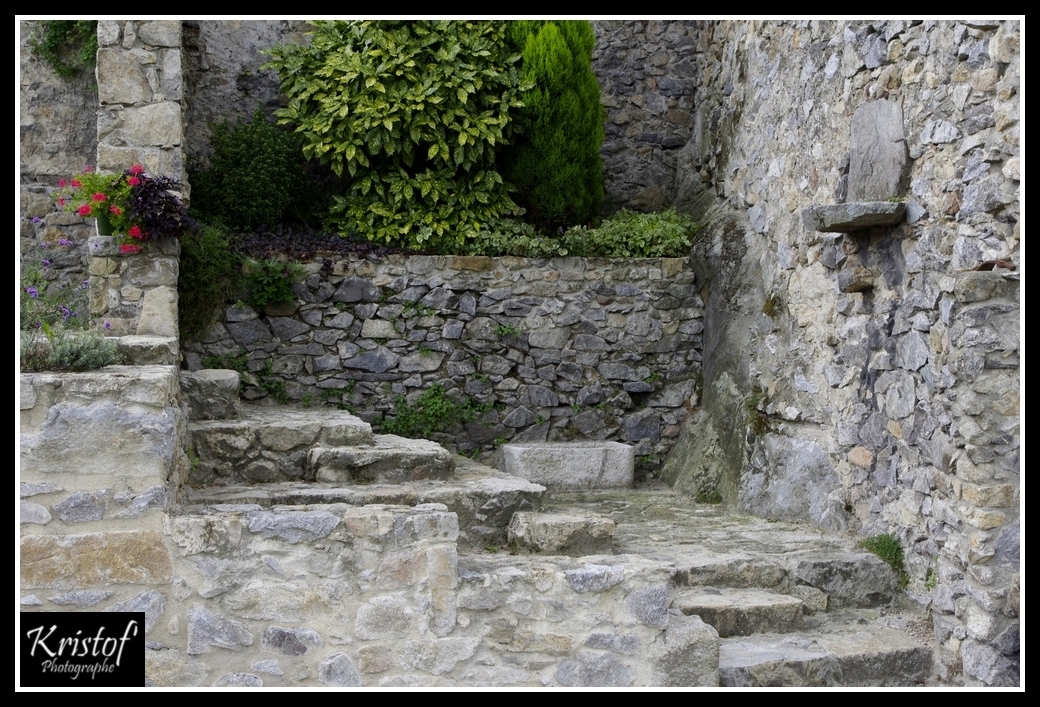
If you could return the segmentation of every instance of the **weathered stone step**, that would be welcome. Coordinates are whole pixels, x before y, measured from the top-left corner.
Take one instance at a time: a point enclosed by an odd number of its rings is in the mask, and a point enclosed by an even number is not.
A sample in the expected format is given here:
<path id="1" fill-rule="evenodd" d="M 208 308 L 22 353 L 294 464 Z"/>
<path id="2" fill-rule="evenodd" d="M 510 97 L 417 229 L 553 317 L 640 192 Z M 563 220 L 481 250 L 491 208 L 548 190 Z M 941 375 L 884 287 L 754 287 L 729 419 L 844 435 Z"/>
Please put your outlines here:
<path id="1" fill-rule="evenodd" d="M 798 598 L 757 589 L 706 588 L 675 590 L 671 606 L 680 610 L 683 614 L 700 616 L 703 621 L 716 629 L 720 637 L 747 636 L 757 633 L 777 633 L 797 630 L 802 624 L 803 603 Z"/>
<path id="2" fill-rule="evenodd" d="M 613 553 L 612 538 L 616 529 L 615 522 L 604 516 L 580 510 L 549 513 L 519 512 L 514 515 L 508 529 L 508 539 L 510 547 L 514 552 L 577 556 Z"/>
<path id="3" fill-rule="evenodd" d="M 702 587 L 767 588 L 794 596 L 808 604 L 812 611 L 821 611 L 852 607 L 876 607 L 890 604 L 896 595 L 898 581 L 893 569 L 871 553 L 832 550 L 825 552 L 805 552 L 785 557 L 767 554 L 757 555 L 745 552 L 689 553 L 675 556 L 677 570 L 674 582 L 679 586 Z"/>
<path id="4" fill-rule="evenodd" d="M 719 665 L 720 685 L 734 687 L 779 687 L 842 686 L 847 687 L 908 686 L 925 683 L 932 673 L 932 651 L 927 638 L 927 627 L 912 633 L 906 621 L 890 621 L 888 626 L 880 625 L 878 618 L 841 625 L 843 618 L 831 618 L 810 629 L 792 633 L 762 633 L 747 637 L 733 637 L 720 640 Z"/>
<path id="5" fill-rule="evenodd" d="M 189 480 L 191 486 L 210 485 L 216 483 L 267 482 L 305 478 L 307 456 L 313 446 L 338 447 L 374 445 L 375 441 L 369 424 L 345 411 L 321 409 L 305 410 L 274 408 L 246 409 L 244 405 L 240 419 L 195 421 L 189 425 L 195 457 Z"/>
<path id="6" fill-rule="evenodd" d="M 460 531 L 459 547 L 482 549 L 487 546 L 504 546 L 507 542 L 507 527 L 516 511 L 537 510 L 541 505 L 545 487 L 507 475 L 463 457 L 455 457 L 456 473 L 450 480 L 425 480 L 396 484 L 347 484 L 315 482 L 283 482 L 255 485 L 240 483 L 217 487 L 186 489 L 185 510 L 190 512 L 193 507 L 229 504 L 254 504 L 267 508 L 278 506 L 303 506 L 337 503 L 359 506 L 378 504 L 413 506 L 429 503 L 441 503 L 458 515 Z"/>
<path id="7" fill-rule="evenodd" d="M 432 441 L 405 438 L 392 435 L 375 435 L 373 446 L 358 446 L 314 447 L 309 451 L 306 466 L 308 480 L 336 483 L 377 483 L 390 484 L 429 479 L 450 479 L 455 469 L 455 456 L 439 445 Z"/>

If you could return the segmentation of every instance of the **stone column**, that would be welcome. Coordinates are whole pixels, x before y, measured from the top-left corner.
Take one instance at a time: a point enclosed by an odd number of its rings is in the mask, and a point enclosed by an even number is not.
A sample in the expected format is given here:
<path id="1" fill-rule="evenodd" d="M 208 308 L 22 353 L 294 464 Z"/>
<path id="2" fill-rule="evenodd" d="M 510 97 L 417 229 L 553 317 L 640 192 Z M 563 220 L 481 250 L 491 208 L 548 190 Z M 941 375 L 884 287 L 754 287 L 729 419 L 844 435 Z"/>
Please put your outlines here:
<path id="1" fill-rule="evenodd" d="M 138 21 L 132 20 L 106 20 L 98 23 L 97 83 L 100 106 L 97 121 L 97 170 L 116 173 L 140 163 L 148 174 L 170 176 L 182 181 L 184 199 L 189 195 L 183 156 L 183 104 L 181 50 L 181 22 L 173 20 Z M 122 254 L 112 238 L 91 239 L 91 314 L 107 332 L 131 338 L 123 348 L 136 363 L 177 363 L 177 281 L 179 262 L 179 243 L 148 242 L 140 254 Z M 162 338 L 158 345 L 131 337 Z"/>

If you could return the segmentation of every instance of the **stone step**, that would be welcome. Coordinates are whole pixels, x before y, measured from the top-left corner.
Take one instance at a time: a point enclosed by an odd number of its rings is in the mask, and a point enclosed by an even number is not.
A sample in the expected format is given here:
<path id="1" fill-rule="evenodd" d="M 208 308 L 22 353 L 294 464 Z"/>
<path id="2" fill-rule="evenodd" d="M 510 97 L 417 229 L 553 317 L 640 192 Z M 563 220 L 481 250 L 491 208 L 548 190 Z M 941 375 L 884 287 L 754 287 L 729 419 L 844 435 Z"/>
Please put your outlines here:
<path id="1" fill-rule="evenodd" d="M 898 578 L 890 566 L 871 553 L 835 550 L 827 551 L 804 551 L 783 556 L 763 552 L 759 554 L 745 552 L 709 552 L 676 554 L 675 561 L 677 568 L 675 583 L 680 586 L 699 587 L 770 588 L 794 596 L 808 604 L 813 611 L 820 611 L 856 607 L 878 607 L 891 603 L 897 594 Z"/>
<path id="2" fill-rule="evenodd" d="M 545 487 L 513 477 L 464 457 L 454 457 L 455 473 L 450 480 L 422 480 L 396 484 L 353 484 L 288 481 L 256 485 L 240 483 L 202 488 L 187 488 L 184 506 L 186 513 L 201 506 L 253 504 L 266 508 L 289 506 L 304 506 L 339 503 L 355 506 L 378 504 L 413 506 L 429 503 L 440 503 L 458 515 L 460 547 L 481 550 L 486 547 L 504 547 L 507 543 L 507 527 L 517 511 L 537 511 L 541 505 Z"/>
<path id="3" fill-rule="evenodd" d="M 719 663 L 720 685 L 731 687 L 791 687 L 836 686 L 851 687 L 906 686 L 924 684 L 932 673 L 932 652 L 928 635 L 930 631 L 925 619 L 898 616 L 859 618 L 850 622 L 846 616 L 829 617 L 810 628 L 792 633 L 762 633 L 747 637 L 733 637 L 720 640 Z"/>
<path id="4" fill-rule="evenodd" d="M 375 435 L 373 446 L 313 447 L 308 454 L 306 465 L 306 478 L 321 482 L 357 484 L 372 483 L 391 484 L 430 479 L 450 479 L 455 469 L 455 456 L 436 443 L 427 440 L 411 439 L 390 435 Z"/>
<path id="5" fill-rule="evenodd" d="M 197 486 L 243 482 L 253 483 L 303 479 L 307 473 L 307 457 L 312 447 L 374 446 L 375 440 L 370 425 L 346 411 L 322 409 L 309 410 L 243 407 L 239 419 L 194 421 L 188 425 L 194 452 L 193 467 L 189 475 L 189 485 Z"/>
<path id="6" fill-rule="evenodd" d="M 616 527 L 614 521 L 604 516 L 583 511 L 548 513 L 519 512 L 514 515 L 508 529 L 508 540 L 511 550 L 520 553 L 533 553 L 576 556 L 613 553 L 612 540 Z"/>
<path id="7" fill-rule="evenodd" d="M 795 631 L 802 626 L 803 602 L 798 598 L 757 589 L 705 588 L 675 590 L 671 605 L 686 615 L 696 615 L 717 630 L 720 637 L 747 636 L 758 633 Z"/>

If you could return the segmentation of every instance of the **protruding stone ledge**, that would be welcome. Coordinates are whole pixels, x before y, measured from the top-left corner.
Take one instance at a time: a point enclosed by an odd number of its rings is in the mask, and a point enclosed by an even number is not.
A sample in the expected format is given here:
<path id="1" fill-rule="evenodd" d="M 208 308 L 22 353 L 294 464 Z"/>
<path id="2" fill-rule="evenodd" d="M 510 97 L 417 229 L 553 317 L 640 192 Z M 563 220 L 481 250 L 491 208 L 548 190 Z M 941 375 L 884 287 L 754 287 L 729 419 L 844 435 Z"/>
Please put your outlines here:
<path id="1" fill-rule="evenodd" d="M 858 202 L 843 204 L 810 206 L 802 210 L 802 219 L 805 227 L 815 231 L 846 233 L 881 226 L 891 226 L 901 223 L 905 217 L 906 205 L 902 202 L 882 201 L 884 202 Z"/>

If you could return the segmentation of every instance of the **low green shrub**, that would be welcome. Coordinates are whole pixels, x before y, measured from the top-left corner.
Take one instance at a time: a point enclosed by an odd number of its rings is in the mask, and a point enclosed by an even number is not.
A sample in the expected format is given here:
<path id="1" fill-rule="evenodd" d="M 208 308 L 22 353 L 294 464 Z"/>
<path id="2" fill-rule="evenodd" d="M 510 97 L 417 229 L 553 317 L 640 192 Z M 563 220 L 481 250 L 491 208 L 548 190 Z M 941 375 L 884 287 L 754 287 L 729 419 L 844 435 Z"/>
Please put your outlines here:
<path id="1" fill-rule="evenodd" d="M 639 213 L 627 210 L 622 210 L 602 222 L 598 228 L 575 227 L 568 230 L 561 239 L 562 247 L 571 255 L 590 257 L 680 257 L 686 255 L 691 245 L 691 238 L 698 228 L 689 216 L 672 210 L 656 213 Z"/>
<path id="2" fill-rule="evenodd" d="M 78 372 L 94 370 L 120 362 L 116 341 L 104 337 L 101 333 L 93 331 L 72 332 L 62 328 L 52 328 L 45 324 L 40 332 L 23 332 L 20 344 L 20 363 L 22 372 L 58 371 L 67 372 Z"/>
<path id="3" fill-rule="evenodd" d="M 345 190 L 330 205 L 329 226 L 340 233 L 356 233 L 369 240 L 418 249 L 458 247 L 496 219 L 518 211 L 495 165 L 496 151 L 512 137 L 511 112 L 521 105 L 522 85 L 514 56 L 504 40 L 505 23 L 489 21 L 383 20 L 379 21 L 316 21 L 308 43 L 282 45 L 270 51 L 272 60 L 265 66 L 276 70 L 289 104 L 277 113 L 281 123 L 293 125 L 303 139 L 304 154 L 320 161 L 344 179 Z"/>
<path id="4" fill-rule="evenodd" d="M 263 225 L 274 226 L 291 217 L 300 217 L 306 194 L 305 160 L 300 136 L 280 129 L 268 121 L 262 110 L 258 108 L 251 121 L 234 124 L 223 122 L 215 126 L 210 143 L 213 150 L 209 168 L 192 177 L 193 207 L 206 217 L 220 220 L 230 228 L 237 230 L 249 230 Z"/>

